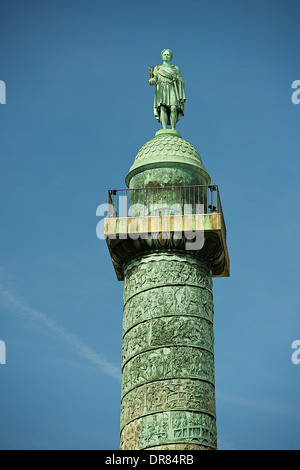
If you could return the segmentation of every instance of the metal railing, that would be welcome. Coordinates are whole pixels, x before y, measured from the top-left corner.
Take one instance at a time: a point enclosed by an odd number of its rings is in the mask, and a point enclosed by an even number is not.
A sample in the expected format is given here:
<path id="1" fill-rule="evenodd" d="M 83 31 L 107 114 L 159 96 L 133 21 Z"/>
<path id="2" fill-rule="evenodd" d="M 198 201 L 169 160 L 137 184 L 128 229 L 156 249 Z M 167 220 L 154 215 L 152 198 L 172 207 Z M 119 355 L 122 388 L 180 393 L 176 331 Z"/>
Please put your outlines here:
<path id="1" fill-rule="evenodd" d="M 152 187 L 133 189 L 113 189 L 108 190 L 108 217 L 112 218 L 156 216 L 161 215 L 188 215 L 217 213 L 221 214 L 222 223 L 226 232 L 226 227 L 223 214 L 219 190 L 217 185 L 194 185 L 192 186 L 178 186 Z"/>

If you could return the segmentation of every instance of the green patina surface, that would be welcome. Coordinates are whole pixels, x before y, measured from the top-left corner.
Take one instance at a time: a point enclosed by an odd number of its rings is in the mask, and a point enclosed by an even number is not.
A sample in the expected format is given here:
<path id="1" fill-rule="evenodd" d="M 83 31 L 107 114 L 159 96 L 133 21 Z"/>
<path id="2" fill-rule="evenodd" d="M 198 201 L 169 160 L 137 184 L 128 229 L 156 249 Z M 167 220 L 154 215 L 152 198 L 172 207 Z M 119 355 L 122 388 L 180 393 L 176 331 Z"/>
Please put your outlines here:
<path id="1" fill-rule="evenodd" d="M 128 264 L 125 271 L 122 374 L 121 432 L 130 422 L 139 419 L 138 447 L 142 449 L 167 444 L 193 443 L 213 449 L 217 446 L 214 388 L 214 361 L 213 308 L 211 270 L 207 263 L 194 260 L 192 256 L 181 255 L 159 254 L 140 259 Z"/>
<path id="2" fill-rule="evenodd" d="M 155 118 L 162 124 L 163 129 L 166 129 L 169 124 L 173 130 L 176 126 L 176 124 L 184 114 L 185 96 L 184 86 L 185 86 L 180 70 L 177 66 L 171 64 L 173 53 L 169 49 L 165 49 L 161 52 L 161 56 L 163 63 L 151 68 L 151 77 L 148 81 L 150 86 L 155 86 L 154 111 Z"/>
<path id="3" fill-rule="evenodd" d="M 124 302 L 122 364 L 121 437 L 121 449 L 145 449 L 158 446 L 181 445 L 192 445 L 202 449 L 217 449 L 215 395 L 212 275 L 212 268 L 207 260 L 174 247 L 167 250 L 154 248 L 151 252 L 140 252 L 124 265 Z M 210 178 L 196 149 L 174 132 L 169 130 L 159 133 L 140 149 L 126 178 L 126 184 L 131 188 L 172 187 L 194 185 L 205 185 L 210 183 Z"/>
<path id="4" fill-rule="evenodd" d="M 203 185 L 210 184 L 211 180 L 207 171 L 203 164 L 200 156 L 195 147 L 181 137 L 178 133 L 174 134 L 172 130 L 167 130 L 163 133 L 160 133 L 152 139 L 143 145 L 136 155 L 135 160 L 125 180 L 127 185 L 130 189 L 139 188 L 174 186 Z"/>
<path id="5" fill-rule="evenodd" d="M 120 279 L 124 278 L 121 415 L 121 450 L 149 449 L 200 450 L 217 448 L 215 391 L 212 274 L 226 247 L 226 235 L 221 239 L 207 236 L 204 248 L 197 252 L 187 251 L 183 245 L 174 241 L 172 236 L 166 245 L 158 239 L 133 240 L 127 239 L 109 241 L 110 251 Z M 155 86 L 154 113 L 163 128 L 139 150 L 125 180 L 128 188 L 142 191 L 132 191 L 129 204 L 143 203 L 148 207 L 151 202 L 169 202 L 165 201 L 155 199 L 155 188 L 172 188 L 175 201 L 186 202 L 180 188 L 195 185 L 209 185 L 211 180 L 197 150 L 175 130 L 176 123 L 184 114 L 185 95 L 184 84 L 179 68 L 170 64 L 173 55 L 169 49 L 164 49 L 161 54 L 163 63 L 150 69 L 149 85 Z M 206 205 L 206 191 L 200 190 L 195 202 Z M 120 227 L 121 219 L 107 221 L 107 230 L 114 232 L 113 224 Z M 125 231 L 129 230 L 125 219 Z M 140 216 L 137 208 L 136 218 Z"/>

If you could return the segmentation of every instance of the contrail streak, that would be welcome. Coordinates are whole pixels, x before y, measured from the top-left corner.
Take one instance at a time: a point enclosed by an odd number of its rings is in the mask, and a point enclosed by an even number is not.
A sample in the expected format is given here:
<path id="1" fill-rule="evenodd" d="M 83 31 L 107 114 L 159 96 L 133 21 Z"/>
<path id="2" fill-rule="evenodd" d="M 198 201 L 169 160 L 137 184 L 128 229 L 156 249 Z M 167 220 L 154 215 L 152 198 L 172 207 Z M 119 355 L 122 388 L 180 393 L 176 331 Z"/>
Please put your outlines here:
<path id="1" fill-rule="evenodd" d="M 87 346 L 76 336 L 57 324 L 45 314 L 30 307 L 22 300 L 21 300 L 0 282 L 0 302 L 11 310 L 24 316 L 28 320 L 30 320 L 41 326 L 62 340 L 79 356 L 84 358 L 101 369 L 105 373 L 118 380 L 121 380 L 121 374 L 119 368 L 107 360 Z"/>

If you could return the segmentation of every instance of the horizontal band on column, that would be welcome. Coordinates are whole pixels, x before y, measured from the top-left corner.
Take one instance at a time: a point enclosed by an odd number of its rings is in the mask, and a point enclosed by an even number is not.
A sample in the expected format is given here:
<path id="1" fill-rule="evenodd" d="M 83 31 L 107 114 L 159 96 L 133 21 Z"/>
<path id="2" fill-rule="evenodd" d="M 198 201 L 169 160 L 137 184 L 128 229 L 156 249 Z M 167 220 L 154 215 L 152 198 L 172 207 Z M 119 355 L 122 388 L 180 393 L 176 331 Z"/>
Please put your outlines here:
<path id="1" fill-rule="evenodd" d="M 162 379 L 175 379 L 181 377 L 203 380 L 209 382 L 214 383 L 214 355 L 209 351 L 204 349 L 185 346 L 180 347 L 164 348 L 159 348 L 153 351 L 145 352 L 138 355 L 131 359 L 123 368 L 122 381 L 122 397 L 129 391 L 140 385 Z"/>
<path id="2" fill-rule="evenodd" d="M 129 423 L 140 417 L 160 412 L 178 410 L 201 412 L 208 414 L 215 417 L 216 415 L 215 392 L 215 388 L 214 384 L 196 379 L 178 378 L 152 382 L 145 384 L 132 390 L 123 396 L 121 403 L 121 430 Z"/>
<path id="3" fill-rule="evenodd" d="M 150 347 L 142 350 L 129 357 L 123 364 L 122 362 L 122 371 L 123 371 L 127 364 L 132 360 L 140 355 L 144 354 L 145 353 L 157 351 L 161 349 L 185 348 L 187 347 L 207 352 L 214 356 L 214 352 L 213 348 L 210 349 L 205 347 L 191 344 L 179 344 L 181 343 L 175 344 L 177 345 L 170 343 L 172 344 L 157 345 L 159 346 Z"/>
<path id="4" fill-rule="evenodd" d="M 198 413 L 202 415 L 206 415 L 212 418 L 216 419 L 216 414 L 207 412 L 205 409 L 197 409 L 199 410 L 190 409 L 188 410 L 184 408 L 177 408 L 175 409 L 168 409 L 160 411 L 156 411 L 151 413 L 146 413 L 139 416 L 137 416 L 133 419 L 130 420 L 120 427 L 120 434 L 121 434 L 124 428 L 132 422 L 136 420 L 137 419 L 146 418 L 155 415 L 157 415 L 168 412 L 180 412 L 184 413 L 188 411 L 188 412 L 193 413 Z"/>
<path id="5" fill-rule="evenodd" d="M 181 254 L 167 253 L 154 253 L 143 255 L 141 259 L 133 260 L 128 263 L 126 267 L 126 271 L 127 271 L 137 266 L 142 263 L 145 264 L 152 262 L 158 262 L 162 260 L 173 261 L 177 261 L 186 263 L 187 262 L 190 264 L 194 264 L 201 267 L 205 264 L 206 269 L 210 269 L 209 265 L 206 260 L 201 261 L 195 258 L 194 254 L 189 254 L 185 252 Z"/>
<path id="6" fill-rule="evenodd" d="M 213 326 L 213 320 L 209 319 L 206 317 L 201 315 L 191 314 L 185 314 L 181 312 L 177 312 L 179 313 L 167 314 L 163 314 L 148 318 L 145 319 L 137 322 L 131 326 L 124 332 L 123 333 L 122 338 L 124 339 L 129 332 L 138 326 L 148 322 L 154 321 L 159 319 L 168 318 L 176 318 L 180 317 L 187 318 L 191 318 L 196 319 L 203 320 L 209 323 Z"/>
<path id="7" fill-rule="evenodd" d="M 124 303 L 123 307 L 125 308 L 127 302 L 137 295 L 141 294 L 141 293 L 153 290 L 164 287 L 183 287 L 185 286 L 190 287 L 194 287 L 206 290 L 212 294 L 212 289 L 209 288 L 202 285 L 199 285 L 188 282 L 176 283 L 171 283 L 165 282 L 163 283 L 159 283 L 154 285 L 147 288 L 142 289 L 127 297 L 125 302 Z"/>
<path id="8" fill-rule="evenodd" d="M 191 315 L 208 320 L 212 322 L 214 314 L 213 296 L 211 292 L 201 287 L 195 286 L 190 286 L 186 285 L 181 285 L 161 286 L 157 289 L 148 290 L 137 294 L 127 301 L 124 308 L 123 325 L 123 333 L 143 321 L 150 320 L 155 317 L 160 317 L 176 315 L 180 314 L 184 316 Z"/>
<path id="9" fill-rule="evenodd" d="M 126 270 L 124 284 L 124 309 L 129 299 L 138 294 L 147 291 L 168 286 L 177 286 L 181 287 L 185 286 L 196 287 L 200 287 L 208 290 L 212 295 L 212 281 L 210 273 L 205 263 L 201 264 L 200 262 L 192 263 L 189 258 L 185 257 L 180 261 L 176 258 L 171 257 L 169 258 L 164 258 L 147 263 L 143 263 L 143 258 L 138 261 L 132 268 Z M 185 259 L 185 263 L 181 262 Z"/>
<path id="10" fill-rule="evenodd" d="M 126 391 L 121 397 L 121 402 L 127 394 L 135 390 L 144 386 L 148 386 L 149 384 L 162 382 L 167 381 L 185 380 L 194 381 L 198 381 L 202 383 L 206 383 L 209 384 L 215 388 L 215 382 L 208 379 L 206 379 L 199 377 L 194 377 L 178 376 L 176 377 L 165 378 L 159 379 L 159 378 L 150 382 L 146 382 L 132 388 Z"/>
<path id="11" fill-rule="evenodd" d="M 217 441 L 216 422 L 215 418 L 205 413 L 185 411 L 166 411 L 161 413 L 157 413 L 142 417 L 134 421 L 123 428 L 121 435 L 121 450 L 123 442 L 125 444 L 122 450 L 126 450 L 126 443 L 130 440 L 129 436 L 132 425 L 135 429 L 135 433 L 131 435 L 131 439 L 136 442 L 129 443 L 135 446 L 130 448 L 136 448 L 140 450 L 162 445 L 175 444 L 198 444 L 213 449 L 217 449 Z"/>

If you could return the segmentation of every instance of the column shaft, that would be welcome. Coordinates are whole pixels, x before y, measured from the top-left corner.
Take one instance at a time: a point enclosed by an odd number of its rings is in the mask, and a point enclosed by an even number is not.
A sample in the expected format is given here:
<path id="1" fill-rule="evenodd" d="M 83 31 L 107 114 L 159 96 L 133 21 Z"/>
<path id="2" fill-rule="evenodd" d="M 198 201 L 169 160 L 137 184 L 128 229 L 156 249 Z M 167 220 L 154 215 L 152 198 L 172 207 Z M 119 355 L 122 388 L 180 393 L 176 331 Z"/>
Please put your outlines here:
<path id="1" fill-rule="evenodd" d="M 122 361 L 121 441 L 121 450 L 141 449 L 216 449 L 217 445 L 214 373 L 213 303 L 211 269 L 208 263 L 186 253 L 174 252 L 161 252 L 138 257 L 127 264 L 124 270 L 124 307 Z"/>

